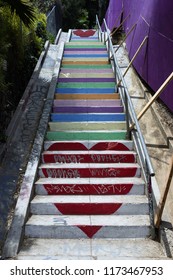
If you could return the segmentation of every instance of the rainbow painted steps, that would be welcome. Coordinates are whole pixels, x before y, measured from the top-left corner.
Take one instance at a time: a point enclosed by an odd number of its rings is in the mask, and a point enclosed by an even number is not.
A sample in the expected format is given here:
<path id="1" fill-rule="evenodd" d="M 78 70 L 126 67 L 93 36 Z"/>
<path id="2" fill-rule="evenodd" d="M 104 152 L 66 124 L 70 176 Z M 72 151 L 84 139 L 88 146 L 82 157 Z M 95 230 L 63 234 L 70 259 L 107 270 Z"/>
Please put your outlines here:
<path id="1" fill-rule="evenodd" d="M 73 30 L 71 41 L 65 44 L 64 54 L 55 92 L 55 96 L 49 121 L 41 161 L 38 172 L 38 179 L 35 183 L 35 198 L 31 201 L 30 212 L 31 216 L 25 226 L 25 236 L 33 238 L 71 239 L 82 238 L 145 238 L 150 235 L 150 225 L 148 200 L 145 194 L 145 183 L 141 175 L 141 168 L 139 164 L 133 141 L 127 139 L 127 130 L 126 117 L 120 96 L 117 89 L 115 77 L 109 61 L 105 45 L 98 40 L 98 33 L 94 30 Z"/>

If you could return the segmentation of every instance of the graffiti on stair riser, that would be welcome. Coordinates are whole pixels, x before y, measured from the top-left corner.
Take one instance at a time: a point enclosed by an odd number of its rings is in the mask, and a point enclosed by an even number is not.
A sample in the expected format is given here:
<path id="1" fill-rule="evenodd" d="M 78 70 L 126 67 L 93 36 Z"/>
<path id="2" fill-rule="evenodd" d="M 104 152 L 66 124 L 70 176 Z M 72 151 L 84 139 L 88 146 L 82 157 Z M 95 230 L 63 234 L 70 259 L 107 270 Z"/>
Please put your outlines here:
<path id="1" fill-rule="evenodd" d="M 75 154 L 67 155 L 62 155 L 60 154 L 56 155 L 52 155 L 48 154 L 43 156 L 43 161 L 46 163 L 52 162 L 59 163 L 83 163 L 87 162 L 94 163 L 105 163 L 103 162 L 109 163 L 130 162 L 134 162 L 134 156 L 132 155 L 127 156 L 125 155 L 113 155 L 106 154 L 108 155 L 96 154 L 91 155 L 87 154 L 83 155 L 84 156 L 78 155 L 73 155 Z"/>
<path id="2" fill-rule="evenodd" d="M 116 185 L 112 184 L 108 185 L 107 184 L 93 185 L 86 185 L 82 184 L 82 186 L 74 184 L 75 185 L 44 185 L 44 187 L 46 190 L 48 194 L 79 194 L 83 195 L 88 194 L 117 194 L 115 195 L 120 194 L 126 195 L 125 194 L 129 193 L 133 186 L 132 184 L 128 184 Z"/>

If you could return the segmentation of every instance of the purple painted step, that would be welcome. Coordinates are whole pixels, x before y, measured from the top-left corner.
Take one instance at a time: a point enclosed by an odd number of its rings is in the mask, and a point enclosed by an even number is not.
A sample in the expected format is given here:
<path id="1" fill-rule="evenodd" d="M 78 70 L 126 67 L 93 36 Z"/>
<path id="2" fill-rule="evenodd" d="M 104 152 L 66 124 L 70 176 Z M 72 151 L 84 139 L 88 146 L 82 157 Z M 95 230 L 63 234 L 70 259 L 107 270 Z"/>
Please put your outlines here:
<path id="1" fill-rule="evenodd" d="M 73 106 L 70 106 L 66 107 L 53 107 L 53 112 L 56 113 L 119 113 L 123 112 L 123 107 L 91 107 L 81 107 Z"/>
<path id="2" fill-rule="evenodd" d="M 58 78 L 58 82 L 115 82 L 115 78 Z"/>
<path id="3" fill-rule="evenodd" d="M 110 68 L 103 69 L 105 68 L 99 69 L 82 69 L 68 68 L 65 68 L 61 69 L 60 73 L 113 73 L 112 69 Z"/>
<path id="4" fill-rule="evenodd" d="M 122 101 L 120 99 L 106 100 L 88 100 L 90 99 L 84 100 L 68 100 L 60 99 L 58 100 L 54 100 L 54 107 L 58 107 L 63 106 L 63 107 L 70 106 L 82 106 L 87 107 L 85 106 L 90 106 L 113 107 L 121 106 L 122 105 Z"/>

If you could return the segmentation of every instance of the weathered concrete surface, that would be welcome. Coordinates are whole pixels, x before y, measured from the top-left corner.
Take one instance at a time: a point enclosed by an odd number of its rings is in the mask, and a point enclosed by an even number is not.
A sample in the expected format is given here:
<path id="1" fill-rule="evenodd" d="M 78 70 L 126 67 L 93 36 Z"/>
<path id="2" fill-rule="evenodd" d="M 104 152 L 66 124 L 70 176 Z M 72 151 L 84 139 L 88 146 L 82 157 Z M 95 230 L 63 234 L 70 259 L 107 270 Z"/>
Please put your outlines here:
<path id="1" fill-rule="evenodd" d="M 14 199 L 14 195 L 16 191 L 19 178 L 19 176 L 24 172 L 26 165 L 29 153 L 32 147 L 33 141 L 36 134 L 39 121 L 42 114 L 42 109 L 45 102 L 52 77 L 54 67 L 58 52 L 58 46 L 50 45 L 48 52 L 40 72 L 38 78 L 31 89 L 29 97 L 19 122 L 12 140 L 7 147 L 7 151 L 0 167 L 0 232 L 0 246 L 3 242 L 7 231 L 7 221 L 9 213 L 15 202 Z"/>
<path id="2" fill-rule="evenodd" d="M 33 259 L 42 260 L 83 260 L 103 260 L 126 259 L 139 259 L 139 255 L 141 259 L 166 259 L 162 246 L 158 242 L 148 239 L 131 239 L 129 242 L 129 239 L 110 239 L 63 239 L 59 240 L 53 239 L 38 239 L 30 238 L 25 240 L 24 245 L 22 249 L 18 255 L 16 259 L 19 260 L 28 260 L 26 259 L 35 260 Z"/>
<path id="3" fill-rule="evenodd" d="M 140 125 L 147 147 L 153 166 L 156 175 L 156 179 L 161 195 L 164 191 L 166 182 L 168 177 L 173 149 L 173 116 L 162 104 L 158 99 L 152 106 L 144 115 L 139 121 Z M 140 79 L 136 74 L 135 70 L 131 67 L 125 77 L 126 82 L 128 86 L 129 91 L 137 116 L 143 108 L 152 97 L 151 92 L 142 83 Z M 172 226 L 173 222 L 173 178 L 172 180 L 165 207 L 162 218 L 162 220 L 167 222 L 163 225 L 164 238 L 164 242 L 168 237 L 167 243 L 169 243 L 169 256 L 173 255 L 173 230 Z M 129 61 L 125 48 L 121 47 L 117 52 L 117 57 L 123 73 L 126 69 L 128 65 Z"/>

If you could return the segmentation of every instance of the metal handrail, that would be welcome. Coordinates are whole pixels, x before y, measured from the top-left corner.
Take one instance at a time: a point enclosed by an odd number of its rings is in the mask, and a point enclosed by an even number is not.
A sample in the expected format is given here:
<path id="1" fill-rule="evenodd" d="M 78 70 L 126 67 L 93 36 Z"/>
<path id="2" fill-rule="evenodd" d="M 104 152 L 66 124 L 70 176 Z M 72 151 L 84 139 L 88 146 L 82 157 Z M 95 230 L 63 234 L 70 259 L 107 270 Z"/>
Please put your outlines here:
<path id="1" fill-rule="evenodd" d="M 110 35 L 110 31 L 108 29 L 105 19 L 103 20 L 104 34 L 104 42 L 107 46 L 109 61 L 111 61 L 115 76 L 116 81 L 121 79 L 121 86 L 118 87 L 119 91 L 124 107 L 126 111 L 127 119 L 127 134 L 128 136 L 132 135 L 138 155 L 143 174 L 146 184 L 147 188 L 146 189 L 148 197 L 151 228 L 151 234 L 152 238 L 155 238 L 154 214 L 153 192 L 151 182 L 151 177 L 155 176 L 155 175 L 150 158 L 148 154 L 147 148 L 142 134 L 134 108 L 125 80 L 121 71 L 119 67 L 118 63 L 112 43 Z M 102 32 L 101 28 L 99 24 L 98 18 L 96 15 L 96 22 L 98 26 L 98 32 Z M 129 128 L 133 123 L 136 128 L 131 130 Z"/>
<path id="2" fill-rule="evenodd" d="M 110 33 L 106 22 L 104 18 L 103 22 L 104 26 L 104 32 L 105 30 L 108 37 L 106 42 L 106 40 L 105 39 L 104 43 L 107 43 L 108 50 L 109 57 L 110 57 L 110 53 L 112 53 L 113 63 L 115 75 L 119 77 L 122 81 L 122 84 L 120 88 L 121 90 L 124 89 L 124 96 L 121 92 L 122 99 L 124 102 L 125 107 L 126 107 L 125 102 L 125 97 L 127 98 L 128 106 L 129 111 L 131 119 L 129 120 L 132 124 L 134 122 L 136 127 L 136 131 L 137 131 L 140 142 L 140 144 L 142 151 L 143 155 L 144 155 L 148 171 L 150 176 L 154 176 L 155 175 L 150 158 L 148 154 L 147 148 L 142 134 L 141 131 L 137 118 L 131 98 L 128 90 L 127 85 L 120 69 L 118 63 L 114 50 L 112 43 L 112 41 L 110 37 Z M 100 33 L 101 29 L 100 24 L 98 24 L 99 22 L 97 15 L 96 18 L 96 22 L 98 26 Z"/>

